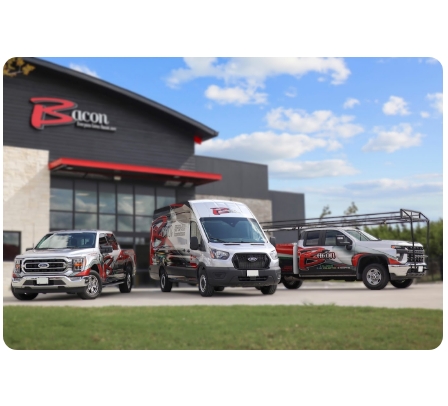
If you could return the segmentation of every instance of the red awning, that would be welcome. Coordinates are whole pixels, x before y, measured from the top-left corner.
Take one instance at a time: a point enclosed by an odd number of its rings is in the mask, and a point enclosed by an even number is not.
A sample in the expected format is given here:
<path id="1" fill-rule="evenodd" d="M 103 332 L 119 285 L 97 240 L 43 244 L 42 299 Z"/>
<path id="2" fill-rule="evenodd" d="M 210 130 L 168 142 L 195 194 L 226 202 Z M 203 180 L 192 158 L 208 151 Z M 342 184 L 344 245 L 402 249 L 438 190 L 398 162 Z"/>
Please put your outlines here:
<path id="1" fill-rule="evenodd" d="M 182 184 L 185 186 L 199 185 L 222 180 L 222 175 L 218 174 L 183 170 L 135 165 L 96 161 L 85 160 L 73 158 L 60 158 L 53 161 L 48 164 L 49 170 L 53 172 L 57 171 L 78 172 L 86 174 L 98 174 L 112 177 L 121 177 L 169 183 L 170 186 L 177 186 Z"/>

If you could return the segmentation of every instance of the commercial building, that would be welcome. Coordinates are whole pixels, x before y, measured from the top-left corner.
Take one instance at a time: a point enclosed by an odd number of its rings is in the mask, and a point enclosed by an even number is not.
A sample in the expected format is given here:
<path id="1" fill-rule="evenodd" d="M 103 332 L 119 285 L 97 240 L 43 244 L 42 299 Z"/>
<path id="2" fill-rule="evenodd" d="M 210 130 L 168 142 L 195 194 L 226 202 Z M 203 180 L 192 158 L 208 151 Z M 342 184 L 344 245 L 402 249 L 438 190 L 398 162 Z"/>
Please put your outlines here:
<path id="1" fill-rule="evenodd" d="M 16 254 L 34 245 L 47 231 L 76 228 L 98 228 L 114 230 L 121 246 L 136 249 L 138 263 L 138 284 L 147 283 L 149 230 L 154 209 L 175 202 L 195 198 L 215 198 L 237 200 L 246 202 L 261 222 L 304 217 L 304 194 L 268 191 L 268 169 L 266 165 L 198 156 L 194 155 L 194 145 L 218 136 L 218 132 L 180 113 L 149 99 L 91 76 L 35 58 L 14 58 L 5 65 L 3 81 L 4 85 L 3 134 L 3 232 L 4 262 L 12 261 Z M 11 264 L 4 264 L 4 272 L 10 273 Z M 290 238 L 278 234 L 280 241 Z"/>

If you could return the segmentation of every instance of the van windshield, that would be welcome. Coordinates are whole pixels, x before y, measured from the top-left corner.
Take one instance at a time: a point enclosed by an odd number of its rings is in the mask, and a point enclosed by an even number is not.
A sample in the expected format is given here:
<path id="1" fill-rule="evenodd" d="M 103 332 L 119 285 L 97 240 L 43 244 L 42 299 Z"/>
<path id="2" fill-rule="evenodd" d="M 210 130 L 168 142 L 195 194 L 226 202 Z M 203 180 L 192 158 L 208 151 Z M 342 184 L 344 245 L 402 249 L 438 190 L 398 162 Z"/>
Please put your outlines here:
<path id="1" fill-rule="evenodd" d="M 250 218 L 232 217 L 211 218 L 207 217 L 199 219 L 201 223 L 209 241 L 211 242 L 232 243 L 262 243 L 266 242 L 265 238 L 261 229 L 255 220 Z"/>

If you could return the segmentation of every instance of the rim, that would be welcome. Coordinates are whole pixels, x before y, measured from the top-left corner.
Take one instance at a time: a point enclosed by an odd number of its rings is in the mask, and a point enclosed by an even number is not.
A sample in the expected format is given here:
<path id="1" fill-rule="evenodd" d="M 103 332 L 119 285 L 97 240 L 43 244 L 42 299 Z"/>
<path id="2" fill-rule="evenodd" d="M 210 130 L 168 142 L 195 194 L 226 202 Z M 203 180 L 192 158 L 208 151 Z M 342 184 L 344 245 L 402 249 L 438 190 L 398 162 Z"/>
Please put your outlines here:
<path id="1" fill-rule="evenodd" d="M 94 276 L 91 275 L 89 278 L 88 286 L 86 291 L 88 295 L 93 296 L 94 296 L 98 293 L 99 289 L 99 284 L 98 279 Z"/>
<path id="2" fill-rule="evenodd" d="M 204 292 L 206 288 L 207 284 L 207 281 L 205 275 L 201 275 L 200 279 L 200 283 L 199 285 L 202 292 Z"/>
<path id="3" fill-rule="evenodd" d="M 131 276 L 128 272 L 127 277 L 127 286 L 129 290 L 131 287 Z"/>
<path id="4" fill-rule="evenodd" d="M 374 286 L 378 285 L 381 281 L 382 279 L 381 272 L 377 269 L 372 269 L 368 271 L 366 277 L 369 284 Z"/>
<path id="5" fill-rule="evenodd" d="M 161 287 L 164 288 L 165 286 L 165 274 L 162 274 L 161 279 Z"/>

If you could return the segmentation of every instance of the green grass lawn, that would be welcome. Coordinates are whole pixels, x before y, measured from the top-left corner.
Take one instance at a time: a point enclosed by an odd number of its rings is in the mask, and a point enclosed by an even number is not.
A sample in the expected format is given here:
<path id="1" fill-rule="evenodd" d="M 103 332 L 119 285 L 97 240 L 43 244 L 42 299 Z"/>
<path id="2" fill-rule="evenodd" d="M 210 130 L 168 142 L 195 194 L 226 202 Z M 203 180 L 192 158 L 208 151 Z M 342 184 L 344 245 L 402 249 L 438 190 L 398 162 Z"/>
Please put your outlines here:
<path id="1" fill-rule="evenodd" d="M 79 349 L 186 350 L 214 349 L 219 350 L 279 350 L 283 349 L 294 350 L 346 350 L 365 349 L 396 350 L 400 349 L 413 350 L 433 349 L 439 346 L 442 340 L 442 311 L 422 309 L 394 309 L 363 307 L 312 306 L 221 306 L 149 307 L 114 307 L 92 308 L 4 306 L 3 311 L 4 342 L 12 349 L 65 350 Z"/>

